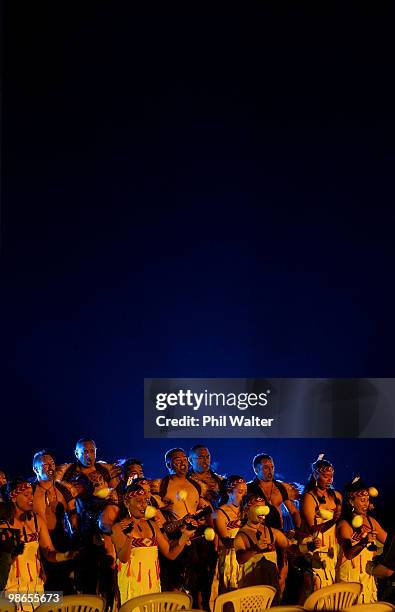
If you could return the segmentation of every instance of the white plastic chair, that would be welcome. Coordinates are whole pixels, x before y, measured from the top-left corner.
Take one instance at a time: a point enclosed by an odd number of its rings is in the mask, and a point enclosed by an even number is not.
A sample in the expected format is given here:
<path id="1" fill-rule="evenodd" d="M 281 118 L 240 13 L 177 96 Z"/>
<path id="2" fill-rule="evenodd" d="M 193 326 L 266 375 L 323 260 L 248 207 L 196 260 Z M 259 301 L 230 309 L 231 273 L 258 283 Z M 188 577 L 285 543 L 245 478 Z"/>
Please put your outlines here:
<path id="1" fill-rule="evenodd" d="M 273 606 L 273 610 L 277 612 L 304 612 L 304 608 L 302 606 L 296 605 L 283 605 L 285 606 L 279 605 L 281 606 Z"/>
<path id="2" fill-rule="evenodd" d="M 222 612 L 224 605 L 228 603 L 232 603 L 235 612 L 259 612 L 270 607 L 277 590 L 274 587 L 266 585 L 260 585 L 241 588 L 218 596 L 215 601 L 214 612 Z"/>
<path id="3" fill-rule="evenodd" d="M 341 612 L 391 612 L 395 611 L 395 606 L 392 604 L 387 602 L 383 602 L 378 602 L 362 604 L 356 604 L 345 609 Z"/>
<path id="4" fill-rule="evenodd" d="M 64 596 L 61 603 L 56 603 L 42 604 L 35 609 L 35 612 L 103 612 L 105 605 L 105 601 L 102 597 L 95 595 L 77 594 L 79 595 L 72 595 Z"/>
<path id="5" fill-rule="evenodd" d="M 17 607 L 15 603 L 9 602 L 10 601 L 6 598 L 2 598 L 1 596 L 0 601 L 0 612 L 16 612 Z"/>
<path id="6" fill-rule="evenodd" d="M 338 583 L 319 589 L 308 596 L 303 606 L 305 610 L 315 610 L 319 609 L 338 610 L 343 610 L 343 609 L 353 605 L 357 600 L 362 590 L 362 585 L 359 583 L 348 582 L 350 583 Z"/>
<path id="7" fill-rule="evenodd" d="M 131 612 L 134 610 L 138 610 L 141 612 L 165 612 L 183 609 L 190 609 L 192 602 L 190 596 L 185 593 L 177 592 L 162 592 L 153 594 L 139 596 L 131 599 L 126 602 L 120 607 L 119 612 Z"/>

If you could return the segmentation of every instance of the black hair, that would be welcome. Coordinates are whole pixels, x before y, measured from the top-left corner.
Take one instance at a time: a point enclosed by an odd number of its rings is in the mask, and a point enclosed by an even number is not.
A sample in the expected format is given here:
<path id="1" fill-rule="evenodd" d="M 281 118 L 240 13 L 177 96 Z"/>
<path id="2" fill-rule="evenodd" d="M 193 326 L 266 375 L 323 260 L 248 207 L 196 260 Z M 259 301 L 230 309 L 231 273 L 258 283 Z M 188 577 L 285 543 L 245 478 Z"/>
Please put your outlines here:
<path id="1" fill-rule="evenodd" d="M 246 494 L 248 495 L 244 496 L 240 507 L 243 515 L 246 515 L 247 505 L 255 499 L 259 499 L 260 498 L 264 499 L 263 496 L 255 494 Z M 266 502 L 265 503 L 267 506 Z"/>
<path id="2" fill-rule="evenodd" d="M 229 500 L 229 487 L 231 486 L 232 482 L 238 480 L 242 479 L 244 482 L 245 480 L 242 476 L 236 475 L 229 475 L 221 484 L 221 495 L 220 499 L 218 503 L 219 506 L 226 504 Z"/>
<path id="3" fill-rule="evenodd" d="M 352 502 L 349 496 L 350 493 L 355 493 L 364 489 L 368 490 L 368 485 L 359 477 L 355 477 L 351 482 L 347 483 L 344 487 L 344 494 L 343 498 L 341 518 L 347 521 L 351 526 L 354 513 Z M 359 528 L 352 528 L 358 532 L 362 530 L 362 526 Z"/>
<path id="4" fill-rule="evenodd" d="M 185 453 L 184 449 L 180 448 L 172 448 L 167 451 L 166 452 L 164 457 L 166 463 L 171 459 L 173 455 L 177 453 L 181 453 L 185 454 Z"/>
<path id="5" fill-rule="evenodd" d="M 254 471 L 258 464 L 262 463 L 262 461 L 269 460 L 273 462 L 273 458 L 269 455 L 264 453 L 260 453 L 255 456 L 253 460 L 253 465 Z"/>
<path id="6" fill-rule="evenodd" d="M 131 465 L 139 465 L 142 469 L 143 467 L 143 463 L 140 459 L 134 458 L 130 458 L 126 459 L 122 466 L 123 477 L 125 478 Z"/>
<path id="7" fill-rule="evenodd" d="M 9 523 L 13 524 L 15 513 L 15 506 L 11 497 L 12 491 L 22 484 L 26 483 L 30 484 L 28 479 L 21 476 L 19 476 L 8 481 L 6 485 L 2 488 L 2 492 L 4 495 L 5 504 L 4 502 L 3 512 L 9 517 Z"/>
<path id="8" fill-rule="evenodd" d="M 54 460 L 53 454 L 49 451 L 45 449 L 41 449 L 43 450 L 38 451 L 34 454 L 32 463 L 33 467 L 34 468 L 38 460 L 42 458 L 42 457 L 46 455 L 51 456 Z"/>
<path id="9" fill-rule="evenodd" d="M 319 471 L 326 468 L 333 468 L 333 464 L 329 461 L 323 458 L 319 459 L 312 463 L 311 468 L 311 473 L 307 482 L 303 490 L 303 494 L 313 490 L 317 487 L 317 483 L 316 479 L 314 475 L 314 471 Z M 327 490 L 330 496 L 335 496 L 335 491 L 332 485 Z"/>
<path id="10" fill-rule="evenodd" d="M 190 455 L 198 450 L 202 449 L 206 449 L 209 450 L 206 445 L 201 444 L 197 444 L 193 446 L 192 446 L 189 451 L 189 455 Z"/>
<path id="11" fill-rule="evenodd" d="M 77 448 L 77 447 L 87 443 L 90 442 L 97 448 L 95 441 L 91 438 L 85 437 L 81 438 L 76 442 L 75 448 Z"/>

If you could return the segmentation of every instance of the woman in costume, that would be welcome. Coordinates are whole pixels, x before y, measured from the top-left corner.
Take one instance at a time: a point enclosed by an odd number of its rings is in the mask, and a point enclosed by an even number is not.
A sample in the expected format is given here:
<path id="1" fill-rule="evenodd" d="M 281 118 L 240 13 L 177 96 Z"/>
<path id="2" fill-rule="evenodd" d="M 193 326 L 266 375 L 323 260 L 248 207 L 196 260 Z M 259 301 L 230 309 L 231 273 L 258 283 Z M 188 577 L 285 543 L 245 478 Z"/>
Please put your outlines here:
<path id="1" fill-rule="evenodd" d="M 238 531 L 242 527 L 241 516 L 241 503 L 243 498 L 247 492 L 247 487 L 246 482 L 242 477 L 233 475 L 227 478 L 225 482 L 225 488 L 226 492 L 220 500 L 220 505 L 216 513 L 214 520 L 215 529 L 219 537 L 218 564 L 219 586 L 218 590 L 220 594 L 238 588 L 238 582 L 239 566 L 237 562 L 234 544 L 234 539 Z"/>
<path id="2" fill-rule="evenodd" d="M 240 567 L 238 583 L 239 588 L 263 584 L 273 585 L 277 591 L 277 595 L 272 605 L 279 604 L 280 588 L 278 578 L 278 571 L 276 547 L 286 550 L 290 543 L 285 535 L 277 529 L 264 524 L 264 517 L 268 509 L 264 499 L 257 496 L 252 496 L 245 499 L 243 505 L 247 520 L 246 524 L 239 530 L 235 538 L 236 557 Z"/>
<path id="3" fill-rule="evenodd" d="M 30 483 L 21 479 L 16 479 L 9 482 L 7 486 L 7 506 L 0 520 L 0 526 L 4 533 L 8 533 L 13 537 L 9 552 L 9 567 L 8 578 L 4 590 L 8 592 L 29 593 L 39 593 L 44 591 L 43 573 L 40 556 L 40 550 L 48 562 L 56 562 L 65 561 L 73 557 L 73 553 L 66 552 L 60 553 L 55 550 L 51 541 L 45 521 L 33 511 L 33 491 Z M 34 602 L 34 606 L 30 603 L 20 603 L 22 610 L 31 610 L 41 602 Z"/>
<path id="4" fill-rule="evenodd" d="M 366 564 L 373 559 L 377 551 L 376 540 L 384 544 L 387 534 L 376 520 L 369 515 L 370 499 L 370 493 L 377 493 L 376 489 L 367 487 L 358 475 L 345 488 L 345 496 L 342 516 L 337 528 L 338 537 L 341 548 L 337 568 L 337 582 L 360 582 L 363 588 L 357 603 L 372 603 L 377 601 L 377 590 L 375 578 L 366 572 Z"/>
<path id="5" fill-rule="evenodd" d="M 149 498 L 143 487 L 136 484 L 132 484 L 127 487 L 124 497 L 124 503 L 128 512 L 128 517 L 114 524 L 111 537 L 116 550 L 118 561 L 118 583 L 121 605 L 133 597 L 153 593 L 161 592 L 158 550 L 169 559 L 175 559 L 189 543 L 193 532 L 184 531 L 178 541 L 170 542 L 166 536 L 162 533 L 154 520 L 145 519 Z M 152 517 L 154 516 L 154 510 L 150 507 Z"/>
<path id="6" fill-rule="evenodd" d="M 320 538 L 321 546 L 312 553 L 308 553 L 307 557 L 310 564 L 310 569 L 305 575 L 303 600 L 312 592 L 320 588 L 334 584 L 336 577 L 336 568 L 338 553 L 338 543 L 336 533 L 336 523 L 340 517 L 342 498 L 341 494 L 333 488 L 334 468 L 331 462 L 324 459 L 323 453 L 312 465 L 312 473 L 303 493 L 301 504 L 302 530 L 314 538 Z"/>

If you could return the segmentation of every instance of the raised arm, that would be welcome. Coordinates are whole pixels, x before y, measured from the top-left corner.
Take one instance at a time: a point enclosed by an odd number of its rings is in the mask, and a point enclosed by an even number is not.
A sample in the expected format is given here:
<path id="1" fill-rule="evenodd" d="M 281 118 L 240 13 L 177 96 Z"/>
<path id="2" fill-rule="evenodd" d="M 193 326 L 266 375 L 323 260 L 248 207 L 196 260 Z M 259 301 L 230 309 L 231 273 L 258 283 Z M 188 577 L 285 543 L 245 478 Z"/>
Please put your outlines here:
<path id="1" fill-rule="evenodd" d="M 111 540 L 114 546 L 116 553 L 118 559 L 123 563 L 128 562 L 130 558 L 132 545 L 132 539 L 130 535 L 125 535 L 122 530 L 122 527 L 120 523 L 115 523 L 112 527 Z"/>

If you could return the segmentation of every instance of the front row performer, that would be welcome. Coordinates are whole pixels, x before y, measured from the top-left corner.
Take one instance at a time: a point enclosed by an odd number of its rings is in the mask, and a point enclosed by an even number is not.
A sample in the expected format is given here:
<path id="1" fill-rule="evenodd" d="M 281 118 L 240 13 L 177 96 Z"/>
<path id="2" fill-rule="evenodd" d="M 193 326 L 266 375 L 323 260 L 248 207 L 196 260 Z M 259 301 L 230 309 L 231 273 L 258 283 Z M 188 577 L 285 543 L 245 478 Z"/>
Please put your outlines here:
<path id="1" fill-rule="evenodd" d="M 132 484 L 127 487 L 124 497 L 124 503 L 128 512 L 128 517 L 114 524 L 111 537 L 116 550 L 118 562 L 118 583 L 121 605 L 133 597 L 152 593 L 156 593 L 161 591 L 158 549 L 167 559 L 172 560 L 176 558 L 190 542 L 193 532 L 184 529 L 179 540 L 170 542 L 166 536 L 160 530 L 156 522 L 145 518 L 148 502 L 148 497 L 145 489 L 137 484 Z M 152 514 L 156 511 L 151 508 Z"/>
<path id="2" fill-rule="evenodd" d="M 276 547 L 285 550 L 290 543 L 285 535 L 279 530 L 264 524 L 264 512 L 269 510 L 264 498 L 256 496 L 249 496 L 244 501 L 244 510 L 246 514 L 247 522 L 238 532 L 235 539 L 235 547 L 237 560 L 240 566 L 239 579 L 238 584 L 239 588 L 264 584 L 275 586 L 277 593 L 272 605 L 279 604 L 280 588 L 278 577 L 278 567 Z"/>
<path id="3" fill-rule="evenodd" d="M 334 583 L 336 579 L 336 571 L 338 547 L 336 532 L 336 523 L 340 517 L 342 498 L 341 494 L 333 488 L 334 468 L 331 462 L 324 459 L 324 455 L 319 455 L 318 459 L 312 464 L 312 473 L 305 487 L 301 503 L 302 529 L 314 537 L 320 537 L 322 546 L 310 556 L 310 567 L 304 577 L 304 598 L 314 591 Z"/>
<path id="4" fill-rule="evenodd" d="M 377 589 L 374 577 L 366 572 L 367 562 L 372 561 L 377 551 L 376 540 L 384 545 L 387 535 L 375 518 L 369 516 L 370 496 L 370 490 L 358 475 L 353 481 L 345 486 L 345 500 L 341 519 L 338 525 L 338 536 L 341 547 L 341 551 L 337 571 L 337 582 L 360 582 L 363 588 L 357 603 L 371 603 L 377 601 Z"/>
<path id="5" fill-rule="evenodd" d="M 216 513 L 214 521 L 215 528 L 219 538 L 218 563 L 218 571 L 219 583 L 218 592 L 221 594 L 238 588 L 239 566 L 236 557 L 234 541 L 237 534 L 242 525 L 241 503 L 247 492 L 247 485 L 245 480 L 241 476 L 233 475 L 227 478 L 225 482 L 225 489 L 226 491 L 220 501 L 220 505 Z"/>
<path id="6" fill-rule="evenodd" d="M 278 563 L 278 551 L 284 552 L 289 549 L 294 555 L 307 550 L 313 551 L 321 546 L 320 538 L 307 537 L 308 544 L 299 544 L 295 541 L 290 541 L 282 531 L 265 524 L 265 516 L 269 515 L 270 509 L 263 498 L 254 495 L 244 498 L 243 506 L 246 517 L 246 522 L 236 535 L 235 542 L 236 557 L 239 564 L 239 571 L 238 588 L 263 584 L 274 586 L 277 592 L 272 605 L 279 605 L 282 593 Z"/>
<path id="7" fill-rule="evenodd" d="M 7 571 L 8 575 L 4 590 L 8 592 L 29 593 L 39 593 L 44 591 L 44 575 L 40 557 L 40 550 L 49 563 L 61 562 L 73 558 L 73 553 L 65 552 L 61 553 L 55 550 L 48 532 L 47 526 L 43 518 L 33 511 L 33 490 L 31 484 L 21 479 L 16 479 L 8 483 L 5 504 L 2 508 L 2 514 L 0 518 L 0 527 L 4 533 L 15 534 L 15 545 L 10 549 L 9 564 Z M 33 608 L 28 604 L 23 604 L 24 609 L 28 610 Z"/>

